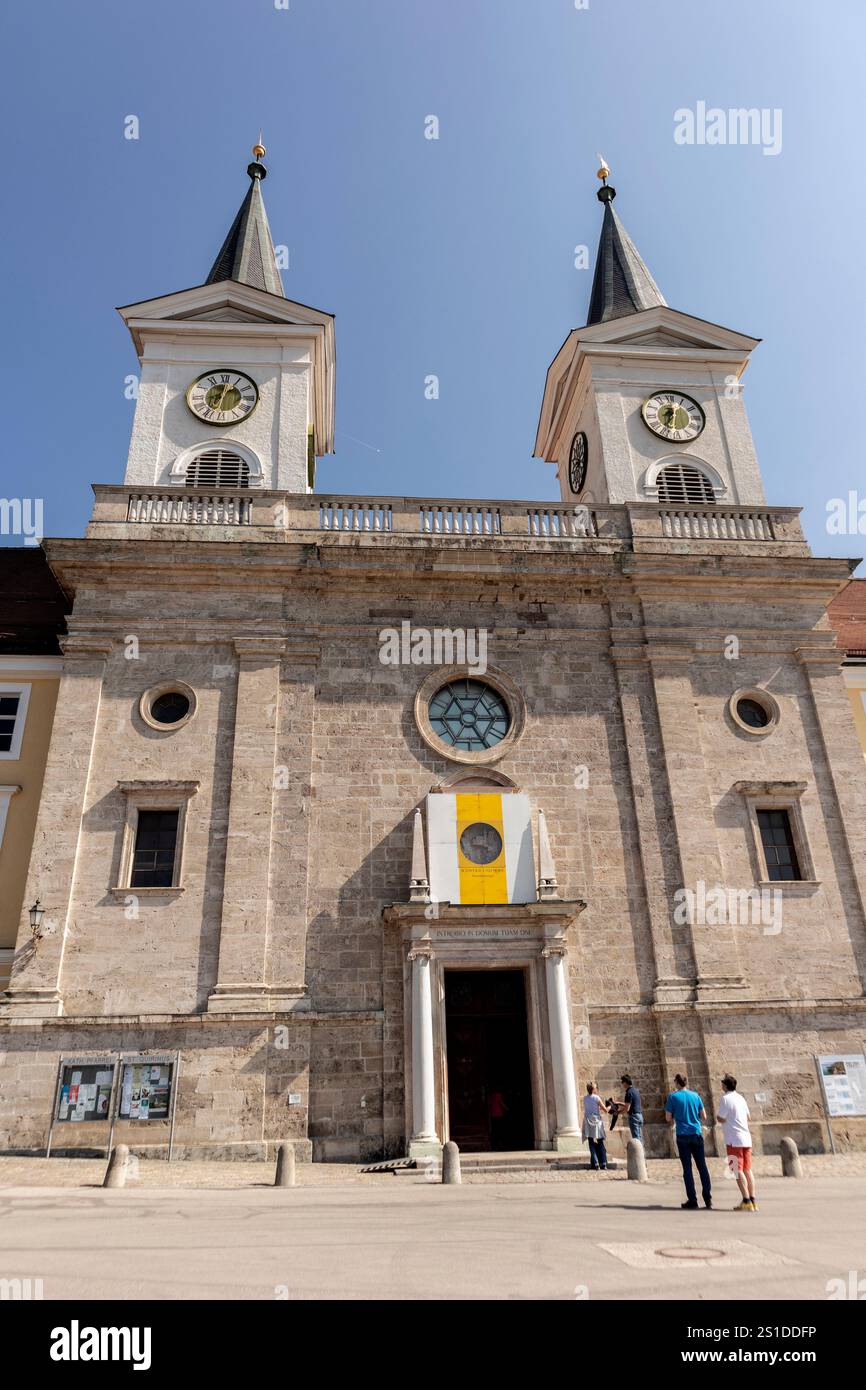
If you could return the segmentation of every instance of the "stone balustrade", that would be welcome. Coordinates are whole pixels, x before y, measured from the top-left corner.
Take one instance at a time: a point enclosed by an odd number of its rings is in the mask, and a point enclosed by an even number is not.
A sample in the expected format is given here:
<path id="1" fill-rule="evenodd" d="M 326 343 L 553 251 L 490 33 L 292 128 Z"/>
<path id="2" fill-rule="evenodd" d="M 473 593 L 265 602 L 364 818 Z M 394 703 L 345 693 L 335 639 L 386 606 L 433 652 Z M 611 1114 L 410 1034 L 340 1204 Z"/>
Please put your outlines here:
<path id="1" fill-rule="evenodd" d="M 252 489 L 234 492 L 170 487 L 146 488 L 94 485 L 95 505 L 87 535 L 92 537 L 181 539 L 188 536 L 207 540 L 258 539 L 271 542 L 314 537 L 321 542 L 378 542 L 388 538 L 450 544 L 481 541 L 499 545 L 520 541 L 543 546 L 641 550 L 738 549 L 768 553 L 808 554 L 796 508 L 740 507 L 727 505 L 673 506 L 651 501 L 618 505 L 567 506 L 554 502 L 300 494 Z"/>

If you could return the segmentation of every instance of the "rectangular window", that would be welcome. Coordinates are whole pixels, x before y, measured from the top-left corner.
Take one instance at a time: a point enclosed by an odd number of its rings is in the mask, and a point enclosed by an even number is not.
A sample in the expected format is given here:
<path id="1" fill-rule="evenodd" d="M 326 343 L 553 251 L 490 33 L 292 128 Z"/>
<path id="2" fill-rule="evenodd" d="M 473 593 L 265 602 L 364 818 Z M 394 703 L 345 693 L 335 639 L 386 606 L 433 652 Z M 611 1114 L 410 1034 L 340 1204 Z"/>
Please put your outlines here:
<path id="1" fill-rule="evenodd" d="M 136 830 L 130 887 L 171 887 L 173 883 L 178 836 L 179 811 L 175 810 L 139 810 Z"/>
<path id="2" fill-rule="evenodd" d="M 20 695 L 5 694 L 0 696 L 0 751 L 9 753 L 11 750 L 19 708 L 20 700 Z"/>
<path id="3" fill-rule="evenodd" d="M 769 881 L 796 881 L 802 879 L 789 812 L 784 809 L 758 809 L 757 814 Z"/>
<path id="4" fill-rule="evenodd" d="M 19 758 L 26 717 L 30 686 L 26 685 L 0 684 L 0 759 L 15 760 Z"/>

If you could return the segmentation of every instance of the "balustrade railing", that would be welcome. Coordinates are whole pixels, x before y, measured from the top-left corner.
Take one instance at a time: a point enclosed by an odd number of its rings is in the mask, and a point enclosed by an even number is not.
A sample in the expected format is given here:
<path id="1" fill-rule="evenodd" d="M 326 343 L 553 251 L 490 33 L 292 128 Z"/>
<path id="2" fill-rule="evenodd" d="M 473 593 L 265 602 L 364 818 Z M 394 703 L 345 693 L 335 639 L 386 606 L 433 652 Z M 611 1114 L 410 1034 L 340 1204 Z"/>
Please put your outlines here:
<path id="1" fill-rule="evenodd" d="M 803 553 L 809 553 L 799 522 L 799 509 L 718 505 L 680 506 L 649 501 L 569 506 L 544 502 L 296 494 L 252 488 L 238 492 L 170 487 L 136 488 L 97 485 L 90 534 L 110 534 L 108 529 L 132 525 L 218 527 L 224 530 L 242 528 L 266 532 L 269 540 L 301 533 L 347 537 L 400 536 L 405 539 L 478 540 L 502 543 L 549 543 L 554 546 L 578 543 L 651 550 L 670 542 L 692 542 L 699 548 L 714 543 L 725 549 L 732 543 L 762 546 L 797 545 Z"/>

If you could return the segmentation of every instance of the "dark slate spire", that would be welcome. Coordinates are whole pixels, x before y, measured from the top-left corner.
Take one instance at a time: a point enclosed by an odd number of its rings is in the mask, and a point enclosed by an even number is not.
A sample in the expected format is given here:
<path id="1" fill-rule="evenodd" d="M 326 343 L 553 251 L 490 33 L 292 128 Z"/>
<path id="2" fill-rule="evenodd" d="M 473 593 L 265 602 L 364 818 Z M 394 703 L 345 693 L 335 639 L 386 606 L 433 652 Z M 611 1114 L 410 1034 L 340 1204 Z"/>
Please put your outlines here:
<path id="1" fill-rule="evenodd" d="M 656 306 L 664 306 L 666 302 L 648 269 L 612 206 L 617 191 L 606 183 L 610 172 L 602 159 L 598 175 L 604 184 L 597 192 L 597 197 L 605 205 L 587 321 L 587 326 L 626 316 Z"/>
<path id="2" fill-rule="evenodd" d="M 253 148 L 254 161 L 246 169 L 252 183 L 206 280 L 208 284 L 226 280 L 237 281 L 285 298 L 280 275 L 276 265 L 274 248 L 260 185 L 268 172 L 261 161 L 266 152 L 262 144 L 258 143 Z"/>

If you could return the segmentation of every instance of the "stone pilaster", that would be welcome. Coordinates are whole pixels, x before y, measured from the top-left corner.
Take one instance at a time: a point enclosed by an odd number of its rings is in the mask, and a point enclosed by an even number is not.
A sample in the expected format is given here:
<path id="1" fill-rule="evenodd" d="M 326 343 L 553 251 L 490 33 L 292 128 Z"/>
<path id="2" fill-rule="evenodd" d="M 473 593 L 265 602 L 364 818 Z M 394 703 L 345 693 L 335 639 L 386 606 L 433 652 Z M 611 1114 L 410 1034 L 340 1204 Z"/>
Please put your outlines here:
<path id="1" fill-rule="evenodd" d="M 661 1003 L 684 1003 L 693 996 L 696 971 L 688 927 L 675 924 L 672 911 L 673 892 L 679 887 L 679 866 L 668 782 L 665 776 L 661 734 L 657 718 L 654 685 L 643 644 L 625 643 L 613 646 L 611 655 L 616 669 L 643 879 L 646 908 L 655 968 L 654 1002 Z"/>
<path id="2" fill-rule="evenodd" d="M 284 644 L 280 638 L 264 636 L 234 639 L 238 658 L 238 673 L 223 905 L 221 922 L 218 979 L 208 1004 L 209 1012 L 255 1012 L 291 1008 L 298 994 L 289 990 L 288 997 L 268 979 L 268 944 L 272 916 L 270 881 L 281 657 Z"/>
<path id="3" fill-rule="evenodd" d="M 725 883 L 689 666 L 692 654 L 689 647 L 670 645 L 648 647 L 648 657 L 652 668 L 656 704 L 670 798 L 677 853 L 682 874 L 680 887 L 697 895 L 699 884 L 704 883 L 706 893 Z M 722 999 L 740 995 L 744 986 L 733 925 L 729 923 L 706 924 L 694 920 L 691 925 L 691 943 L 696 972 L 698 1000 Z"/>
<path id="4" fill-rule="evenodd" d="M 12 973 L 7 1009 L 22 1016 L 55 1016 L 63 1013 L 61 978 L 66 938 L 74 929 L 74 891 L 76 863 L 90 775 L 106 662 L 112 647 L 111 641 L 82 635 L 70 635 L 64 642 L 64 668 L 60 683 Z M 28 908 L 38 898 L 45 910 L 41 938 L 32 941 Z"/>
<path id="5" fill-rule="evenodd" d="M 797 654 L 805 673 L 820 738 L 821 761 L 833 793 L 837 814 L 827 816 L 829 833 L 844 859 L 837 869 L 840 892 L 845 902 L 852 948 L 857 964 L 862 988 L 866 986 L 866 770 L 849 703 L 848 694 L 840 673 L 840 654 L 835 648 L 799 648 Z"/>
<path id="6" fill-rule="evenodd" d="M 267 976 L 284 999 L 296 1000 L 291 1007 L 298 1008 L 301 995 L 306 1001 L 305 982 L 310 868 L 317 851 L 310 841 L 315 702 L 319 653 L 316 645 L 289 643 L 282 659 L 280 682 L 280 714 L 278 723 L 274 785 L 271 867 L 271 899 L 272 929 L 268 937 Z"/>

